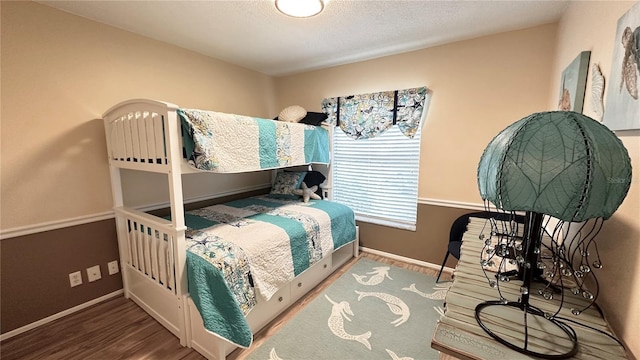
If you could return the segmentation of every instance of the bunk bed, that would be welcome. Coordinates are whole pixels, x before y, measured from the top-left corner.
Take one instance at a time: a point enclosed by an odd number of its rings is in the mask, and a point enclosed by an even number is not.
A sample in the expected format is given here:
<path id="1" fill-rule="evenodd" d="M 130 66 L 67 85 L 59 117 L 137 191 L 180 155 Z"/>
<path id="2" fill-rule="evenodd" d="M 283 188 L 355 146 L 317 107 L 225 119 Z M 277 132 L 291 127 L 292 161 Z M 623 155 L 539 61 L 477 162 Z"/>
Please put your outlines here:
<path id="1" fill-rule="evenodd" d="M 183 109 L 174 104 L 153 100 L 137 99 L 119 103 L 103 113 L 125 298 L 131 299 L 180 339 L 181 345 L 191 347 L 210 359 L 224 359 L 235 347 L 249 347 L 255 333 L 351 258 L 358 255 L 358 233 L 353 212 L 348 207 L 326 200 L 303 201 L 290 192 L 300 187 L 305 174 L 298 166 L 314 163 L 326 163 L 327 184 L 320 193 L 330 199 L 330 127 L 279 121 L 193 109 Z M 182 175 L 209 172 L 214 182 L 217 173 L 262 171 L 272 170 L 274 182 L 270 193 L 184 212 Z M 121 169 L 166 174 L 168 181 L 170 216 L 158 217 L 125 205 Z"/>

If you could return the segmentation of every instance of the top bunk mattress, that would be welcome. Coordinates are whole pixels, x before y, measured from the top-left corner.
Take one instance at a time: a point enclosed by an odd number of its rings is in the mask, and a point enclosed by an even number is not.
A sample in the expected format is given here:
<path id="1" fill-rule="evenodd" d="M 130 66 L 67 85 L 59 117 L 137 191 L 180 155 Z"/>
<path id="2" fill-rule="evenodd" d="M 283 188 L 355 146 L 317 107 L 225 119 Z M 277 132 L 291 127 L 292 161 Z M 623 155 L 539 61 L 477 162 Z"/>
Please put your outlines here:
<path id="1" fill-rule="evenodd" d="M 182 125 L 183 155 L 194 168 L 205 171 L 224 173 L 246 172 L 296 166 L 314 163 L 328 164 L 330 160 L 329 151 L 329 135 L 327 130 L 319 126 L 271 120 L 254 117 L 193 109 L 177 109 Z"/>

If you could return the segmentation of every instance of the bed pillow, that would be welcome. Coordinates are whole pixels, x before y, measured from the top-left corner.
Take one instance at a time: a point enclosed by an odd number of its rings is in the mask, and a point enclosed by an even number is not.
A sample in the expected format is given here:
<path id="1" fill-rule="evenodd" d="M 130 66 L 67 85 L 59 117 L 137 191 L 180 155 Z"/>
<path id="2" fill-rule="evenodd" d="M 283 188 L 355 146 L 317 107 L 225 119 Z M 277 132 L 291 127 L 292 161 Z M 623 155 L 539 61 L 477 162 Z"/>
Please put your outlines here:
<path id="1" fill-rule="evenodd" d="M 302 119 L 307 115 L 307 111 L 302 107 L 297 105 L 293 105 L 284 109 L 279 113 L 278 118 L 279 121 L 290 122 L 298 122 Z"/>
<path id="2" fill-rule="evenodd" d="M 303 182 L 310 188 L 314 187 L 312 186 L 317 186 L 317 191 L 316 189 L 315 193 L 320 196 L 321 200 L 323 197 L 323 192 L 320 186 L 326 179 L 326 178 L 321 172 L 317 171 L 309 171 L 305 176 Z"/>
<path id="3" fill-rule="evenodd" d="M 307 173 L 305 170 L 300 172 L 278 172 L 275 180 L 270 192 L 272 194 L 286 194 L 288 195 L 293 194 L 293 190 L 298 189 L 303 181 Z"/>
<path id="4" fill-rule="evenodd" d="M 299 123 L 303 123 L 305 124 L 317 126 L 321 125 L 322 122 L 327 119 L 328 115 L 324 113 L 312 112 L 307 112 L 306 116 L 299 121 Z"/>

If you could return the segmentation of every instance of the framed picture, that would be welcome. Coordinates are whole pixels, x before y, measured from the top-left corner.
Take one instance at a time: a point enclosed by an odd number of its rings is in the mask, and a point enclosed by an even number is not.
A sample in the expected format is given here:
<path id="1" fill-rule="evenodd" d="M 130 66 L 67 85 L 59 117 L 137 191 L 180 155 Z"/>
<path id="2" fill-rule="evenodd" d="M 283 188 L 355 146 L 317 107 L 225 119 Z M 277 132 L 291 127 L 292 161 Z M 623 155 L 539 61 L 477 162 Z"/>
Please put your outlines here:
<path id="1" fill-rule="evenodd" d="M 638 86 L 640 82 L 640 3 L 636 3 L 628 12 L 619 19 L 614 43 L 612 67 L 607 91 L 603 123 L 612 130 L 629 130 L 640 129 L 640 104 Z"/>
<path id="2" fill-rule="evenodd" d="M 561 83 L 558 106 L 558 110 L 582 112 L 587 78 L 590 55 L 590 51 L 583 51 L 566 67 L 562 74 Z"/>

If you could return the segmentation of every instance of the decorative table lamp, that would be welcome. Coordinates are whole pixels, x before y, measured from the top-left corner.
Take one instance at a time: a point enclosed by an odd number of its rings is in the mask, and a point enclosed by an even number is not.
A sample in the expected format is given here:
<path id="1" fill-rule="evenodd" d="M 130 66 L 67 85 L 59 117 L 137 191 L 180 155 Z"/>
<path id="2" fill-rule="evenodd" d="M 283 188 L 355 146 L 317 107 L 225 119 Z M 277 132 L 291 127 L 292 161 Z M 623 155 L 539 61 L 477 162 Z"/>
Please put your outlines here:
<path id="1" fill-rule="evenodd" d="M 597 281 L 593 272 L 602 266 L 594 240 L 604 221 L 613 215 L 627 194 L 631 181 L 631 165 L 627 151 L 619 139 L 602 124 L 582 114 L 568 111 L 551 111 L 532 114 L 512 124 L 497 135 L 485 149 L 478 167 L 478 183 L 481 196 L 488 206 L 490 201 L 498 210 L 513 213 L 523 211 L 526 215 L 523 236 L 519 238 L 515 229 L 497 229 L 494 221 L 491 237 L 499 239 L 486 239 L 484 252 L 490 257 L 480 260 L 484 266 L 500 262 L 495 280 L 488 277 L 490 286 L 499 290 L 500 300 L 482 302 L 475 308 L 475 316 L 479 325 L 494 339 L 512 349 L 528 355 L 549 359 L 561 359 L 574 356 L 578 349 L 578 341 L 574 331 L 566 322 L 577 322 L 566 317 L 566 310 L 561 313 L 563 306 L 569 307 L 565 287 L 573 294 L 588 300 L 586 307 L 571 307 L 571 314 L 578 315 L 592 305 L 597 296 Z M 508 301 L 500 291 L 501 282 L 510 281 L 504 270 L 506 261 L 519 265 L 521 285 L 518 301 Z M 544 352 L 533 349 L 531 338 L 555 336 L 565 346 Z M 556 312 L 545 311 L 530 304 L 530 297 L 540 295 L 543 301 L 552 299 L 554 294 L 562 299 Z M 537 294 L 532 294 L 532 283 L 541 275 L 546 285 L 539 288 Z M 520 330 L 496 331 L 507 322 L 512 326 L 521 326 Z M 516 319 L 504 319 L 504 312 L 519 314 Z M 596 289 L 589 291 L 584 283 L 588 278 Z M 529 327 L 535 322 L 544 332 Z"/>

